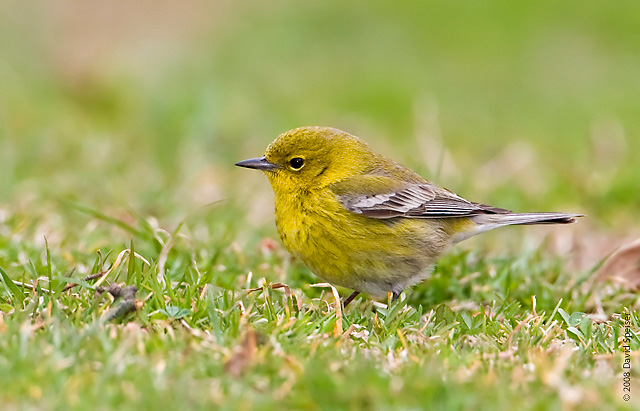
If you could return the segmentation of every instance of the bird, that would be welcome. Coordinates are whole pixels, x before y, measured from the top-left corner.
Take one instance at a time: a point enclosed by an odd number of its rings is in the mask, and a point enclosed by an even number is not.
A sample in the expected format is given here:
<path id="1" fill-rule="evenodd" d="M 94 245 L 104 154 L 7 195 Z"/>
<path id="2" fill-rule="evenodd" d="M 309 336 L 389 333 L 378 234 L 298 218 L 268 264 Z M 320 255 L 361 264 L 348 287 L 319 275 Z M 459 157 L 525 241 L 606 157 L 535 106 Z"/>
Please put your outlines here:
<path id="1" fill-rule="evenodd" d="M 509 210 L 469 201 L 449 190 L 429 181 L 410 169 L 373 151 L 362 139 L 332 127 L 308 126 L 293 129 L 281 134 L 267 147 L 264 156 L 236 162 L 236 166 L 263 171 L 270 183 L 274 194 L 276 228 L 285 248 L 295 257 L 303 262 L 316 276 L 333 285 L 354 290 L 342 303 L 345 307 L 360 293 L 378 297 L 391 295 L 394 302 L 403 291 L 423 280 L 429 275 L 439 257 L 456 244 L 473 236 L 507 225 L 560 224 L 574 223 L 581 214 L 556 212 L 516 213 Z"/>

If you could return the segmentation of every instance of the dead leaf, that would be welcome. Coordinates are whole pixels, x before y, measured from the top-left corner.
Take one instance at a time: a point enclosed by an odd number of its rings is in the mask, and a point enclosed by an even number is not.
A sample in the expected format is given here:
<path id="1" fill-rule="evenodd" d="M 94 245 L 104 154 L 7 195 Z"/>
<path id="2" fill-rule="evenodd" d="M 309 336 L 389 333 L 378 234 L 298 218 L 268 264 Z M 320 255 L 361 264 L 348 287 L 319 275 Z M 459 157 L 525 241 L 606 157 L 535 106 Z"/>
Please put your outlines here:
<path id="1" fill-rule="evenodd" d="M 334 301 L 336 314 L 336 320 L 333 333 L 334 337 L 337 337 L 342 335 L 344 331 L 343 329 L 342 314 L 342 303 L 338 292 L 336 288 L 332 285 L 328 283 L 318 283 L 316 284 L 311 284 L 310 287 L 325 287 L 330 288 L 334 297 Z"/>
<path id="2" fill-rule="evenodd" d="M 272 289 L 280 289 L 280 288 L 284 289 L 285 295 L 288 300 L 294 302 L 293 295 L 289 286 L 283 283 L 269 283 L 267 287 L 269 287 Z M 249 294 L 254 292 L 263 290 L 262 286 L 257 288 L 255 288 L 244 290 Z M 295 303 L 298 309 L 298 311 L 302 311 L 302 304 L 299 298 L 296 298 Z M 287 316 L 291 315 L 290 314 L 289 306 L 285 304 L 285 311 Z"/>
<path id="3" fill-rule="evenodd" d="M 257 339 L 255 331 L 252 329 L 248 329 L 241 343 L 236 348 L 234 353 L 224 366 L 224 371 L 236 378 L 240 376 L 251 364 L 257 349 Z"/>
<path id="4" fill-rule="evenodd" d="M 274 240 L 270 238 L 263 238 L 259 244 L 259 248 L 260 252 L 264 255 L 271 255 L 271 253 L 275 251 L 279 248 L 279 244 Z"/>
<path id="5" fill-rule="evenodd" d="M 608 258 L 597 272 L 596 279 L 601 282 L 609 280 L 619 283 L 629 289 L 634 291 L 640 289 L 640 239 L 638 239 L 620 248 L 612 254 Z"/>

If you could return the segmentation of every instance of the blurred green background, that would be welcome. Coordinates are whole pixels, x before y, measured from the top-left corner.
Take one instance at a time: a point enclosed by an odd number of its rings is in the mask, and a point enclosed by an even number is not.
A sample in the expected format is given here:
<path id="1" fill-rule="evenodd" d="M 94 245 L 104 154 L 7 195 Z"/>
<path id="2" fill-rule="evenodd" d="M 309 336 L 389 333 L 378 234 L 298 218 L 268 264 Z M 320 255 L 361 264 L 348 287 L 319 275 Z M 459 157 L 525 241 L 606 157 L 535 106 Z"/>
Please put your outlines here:
<path id="1" fill-rule="evenodd" d="M 328 408 L 340 401 L 353 409 L 424 408 L 426 403 L 440 409 L 602 409 L 622 406 L 621 313 L 632 313 L 634 333 L 638 334 L 638 295 L 592 277 L 592 268 L 614 247 L 640 235 L 640 1 L 611 2 L 467 0 L 441 2 L 335 1 L 324 2 L 164 0 L 0 1 L 0 282 L 0 403 L 9 409 L 130 408 Z M 375 308 L 370 299 L 358 300 L 340 317 L 327 290 L 308 286 L 318 280 L 300 264 L 292 263 L 276 238 L 270 185 L 260 173 L 234 167 L 237 160 L 259 156 L 279 133 L 303 125 L 335 126 L 362 137 L 376 149 L 469 199 L 519 211 L 583 212 L 589 216 L 573 226 L 504 229 L 465 243 L 440 260 L 432 276 L 391 309 Z M 63 284 L 98 272 L 109 273 L 97 282 L 136 284 L 144 305 L 126 325 L 103 324 L 116 303 L 94 292 L 96 282 L 62 292 Z M 269 282 L 286 282 L 302 309 L 293 310 L 293 301 L 265 286 Z M 238 379 L 226 367 L 244 355 L 248 372 Z M 137 259 L 120 260 L 131 248 L 140 255 Z M 638 390 L 636 360 L 633 387 Z"/>
<path id="2" fill-rule="evenodd" d="M 516 3 L 505 1 L 409 2 L 361 1 L 289 2 L 121 1 L 35 2 L 3 1 L 0 6 L 0 208 L 5 219 L 20 213 L 28 221 L 43 216 L 49 226 L 72 231 L 87 224 L 68 205 L 68 200 L 123 219 L 130 213 L 156 217 L 161 225 L 171 227 L 194 213 L 208 221 L 222 215 L 241 227 L 255 227 L 273 236 L 270 189 L 262 175 L 233 167 L 237 160 L 261 155 L 267 144 L 283 131 L 303 125 L 331 125 L 365 138 L 372 146 L 468 198 L 522 211 L 557 210 L 589 213 L 588 226 L 626 231 L 637 222 L 640 205 L 640 98 L 640 3 L 633 1 L 606 3 L 557 1 Z M 222 200 L 213 207 L 201 207 Z"/>

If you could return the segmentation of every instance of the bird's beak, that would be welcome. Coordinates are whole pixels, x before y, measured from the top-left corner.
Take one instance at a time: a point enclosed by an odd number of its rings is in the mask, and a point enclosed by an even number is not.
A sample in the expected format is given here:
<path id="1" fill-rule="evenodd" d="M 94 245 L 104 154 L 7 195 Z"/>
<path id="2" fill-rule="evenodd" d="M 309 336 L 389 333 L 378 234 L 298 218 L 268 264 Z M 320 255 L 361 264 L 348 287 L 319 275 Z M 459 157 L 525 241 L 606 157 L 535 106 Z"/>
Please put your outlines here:
<path id="1" fill-rule="evenodd" d="M 237 166 L 254 169 L 265 171 L 272 170 L 279 167 L 275 164 L 271 163 L 263 156 L 263 157 L 244 160 L 236 163 L 235 165 Z"/>

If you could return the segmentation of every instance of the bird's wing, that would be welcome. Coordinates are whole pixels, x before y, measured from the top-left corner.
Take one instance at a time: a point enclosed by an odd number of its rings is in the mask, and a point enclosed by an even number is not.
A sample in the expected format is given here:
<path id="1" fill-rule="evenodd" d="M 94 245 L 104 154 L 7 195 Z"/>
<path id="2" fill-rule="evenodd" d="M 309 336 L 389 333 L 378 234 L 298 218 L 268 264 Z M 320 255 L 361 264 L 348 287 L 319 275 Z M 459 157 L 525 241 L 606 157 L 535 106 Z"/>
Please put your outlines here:
<path id="1" fill-rule="evenodd" d="M 385 176 L 373 175 L 362 175 L 348 178 L 330 187 L 343 207 L 352 212 L 370 217 L 383 219 L 396 217 L 417 218 L 439 218 L 471 216 L 481 214 L 509 213 L 510 211 L 471 202 L 445 189 L 425 181 L 421 182 L 409 183 Z"/>

